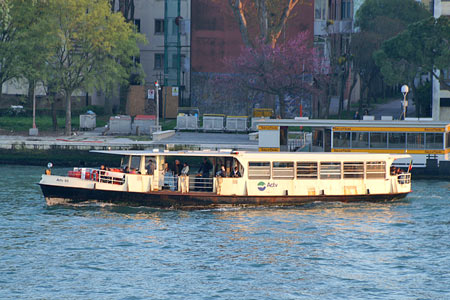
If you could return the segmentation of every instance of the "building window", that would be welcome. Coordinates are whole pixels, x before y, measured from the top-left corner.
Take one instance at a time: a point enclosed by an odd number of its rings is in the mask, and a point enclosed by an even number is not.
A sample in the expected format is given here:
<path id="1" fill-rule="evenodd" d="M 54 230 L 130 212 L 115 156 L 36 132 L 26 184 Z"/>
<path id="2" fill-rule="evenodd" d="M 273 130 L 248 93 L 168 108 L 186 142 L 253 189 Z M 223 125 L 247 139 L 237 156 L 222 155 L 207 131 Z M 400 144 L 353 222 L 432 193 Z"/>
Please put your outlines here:
<path id="1" fill-rule="evenodd" d="M 163 69 L 164 65 L 164 54 L 160 53 L 156 53 L 154 57 L 154 69 Z"/>
<path id="2" fill-rule="evenodd" d="M 352 18 L 351 11 L 351 0 L 342 0 L 341 5 L 341 19 L 350 19 Z"/>
<path id="3" fill-rule="evenodd" d="M 450 148 L 450 132 L 447 132 L 446 135 L 446 148 Z"/>
<path id="4" fill-rule="evenodd" d="M 394 149 L 405 149 L 406 145 L 406 134 L 404 133 L 389 133 L 389 148 Z"/>
<path id="5" fill-rule="evenodd" d="M 424 149 L 425 142 L 424 135 L 426 134 L 422 133 L 408 133 L 407 136 L 407 149 Z"/>
<path id="6" fill-rule="evenodd" d="M 327 19 L 326 14 L 326 0 L 317 0 L 314 2 L 315 8 L 315 20 L 325 20 Z"/>
<path id="7" fill-rule="evenodd" d="M 369 133 L 367 132 L 352 132 L 352 148 L 360 148 L 365 149 L 369 148 Z"/>
<path id="8" fill-rule="evenodd" d="M 445 82 L 446 80 L 446 83 L 450 84 L 450 68 L 446 69 L 440 71 L 443 72 L 443 76 Z"/>
<path id="9" fill-rule="evenodd" d="M 444 134 L 442 133 L 426 133 L 426 149 L 438 149 L 440 150 L 444 148 L 443 140 L 444 136 Z"/>
<path id="10" fill-rule="evenodd" d="M 139 19 L 134 19 L 134 23 L 136 30 L 137 33 L 140 33 L 141 31 L 141 20 Z"/>
<path id="11" fill-rule="evenodd" d="M 155 34 L 164 34 L 164 19 L 155 19 Z"/>
<path id="12" fill-rule="evenodd" d="M 375 149 L 387 148 L 387 133 L 371 132 L 370 135 L 370 148 L 377 148 Z"/>
<path id="13" fill-rule="evenodd" d="M 350 148 L 350 132 L 334 132 L 333 135 L 333 148 Z"/>

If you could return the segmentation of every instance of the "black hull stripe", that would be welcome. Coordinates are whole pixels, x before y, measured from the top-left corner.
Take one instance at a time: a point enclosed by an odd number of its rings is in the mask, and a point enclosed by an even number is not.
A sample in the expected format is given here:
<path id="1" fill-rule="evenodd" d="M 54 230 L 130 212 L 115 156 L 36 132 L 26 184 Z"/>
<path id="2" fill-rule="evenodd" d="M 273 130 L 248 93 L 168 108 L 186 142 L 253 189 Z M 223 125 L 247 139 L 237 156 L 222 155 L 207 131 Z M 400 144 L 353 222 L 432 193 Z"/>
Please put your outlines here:
<path id="1" fill-rule="evenodd" d="M 144 193 L 100 190 L 96 190 L 40 184 L 44 197 L 52 199 L 57 198 L 66 199 L 67 204 L 94 201 L 132 206 L 143 206 L 165 208 L 209 208 L 235 206 L 293 206 L 311 203 L 317 201 L 335 201 L 346 202 L 369 201 L 375 202 L 396 200 L 403 198 L 409 193 L 385 194 L 346 195 L 334 196 L 330 195 L 300 196 L 221 196 L 210 193 L 196 193 L 182 194 L 178 192 L 167 192 L 163 191 L 159 192 Z"/>

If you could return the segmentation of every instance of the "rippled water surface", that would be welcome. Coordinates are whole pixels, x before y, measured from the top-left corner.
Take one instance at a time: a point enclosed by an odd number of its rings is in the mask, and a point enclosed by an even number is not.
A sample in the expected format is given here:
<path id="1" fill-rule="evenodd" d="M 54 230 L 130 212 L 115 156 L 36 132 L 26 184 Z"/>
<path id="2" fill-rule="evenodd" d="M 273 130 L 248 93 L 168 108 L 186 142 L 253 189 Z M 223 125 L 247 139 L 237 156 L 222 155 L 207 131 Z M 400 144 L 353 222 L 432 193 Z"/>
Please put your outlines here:
<path id="1" fill-rule="evenodd" d="M 42 168 L 18 166 L 0 166 L 0 299 L 450 299 L 450 183 L 443 181 L 414 181 L 414 192 L 404 201 L 387 203 L 331 204 L 318 203 L 300 208 L 278 209 L 273 208 L 200 211 L 169 211 L 152 209 L 103 206 L 47 207 L 38 186 Z"/>

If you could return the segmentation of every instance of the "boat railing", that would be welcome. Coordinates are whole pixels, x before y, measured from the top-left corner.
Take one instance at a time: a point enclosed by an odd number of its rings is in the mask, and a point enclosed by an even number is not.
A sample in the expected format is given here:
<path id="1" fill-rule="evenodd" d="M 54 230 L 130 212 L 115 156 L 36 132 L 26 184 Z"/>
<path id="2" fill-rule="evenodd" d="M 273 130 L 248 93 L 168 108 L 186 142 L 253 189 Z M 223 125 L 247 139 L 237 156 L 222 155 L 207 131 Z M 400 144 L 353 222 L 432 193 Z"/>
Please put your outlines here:
<path id="1" fill-rule="evenodd" d="M 125 181 L 125 174 L 118 169 L 108 170 L 104 170 L 88 168 L 75 168 L 71 171 L 68 171 L 68 176 L 70 177 L 77 178 L 105 183 L 116 184 L 122 185 Z"/>
<path id="2" fill-rule="evenodd" d="M 411 182 L 411 174 L 409 173 L 405 173 L 397 175 L 397 179 L 399 184 L 410 184 Z"/>
<path id="3" fill-rule="evenodd" d="M 170 173 L 162 174 L 164 175 L 163 180 L 163 186 L 162 188 L 167 190 L 168 189 L 172 191 L 174 191 L 178 190 L 178 176 L 173 174 L 171 171 Z"/>
<path id="4" fill-rule="evenodd" d="M 208 192 L 213 192 L 213 178 L 206 178 L 199 176 L 190 176 L 189 179 L 189 191 Z"/>

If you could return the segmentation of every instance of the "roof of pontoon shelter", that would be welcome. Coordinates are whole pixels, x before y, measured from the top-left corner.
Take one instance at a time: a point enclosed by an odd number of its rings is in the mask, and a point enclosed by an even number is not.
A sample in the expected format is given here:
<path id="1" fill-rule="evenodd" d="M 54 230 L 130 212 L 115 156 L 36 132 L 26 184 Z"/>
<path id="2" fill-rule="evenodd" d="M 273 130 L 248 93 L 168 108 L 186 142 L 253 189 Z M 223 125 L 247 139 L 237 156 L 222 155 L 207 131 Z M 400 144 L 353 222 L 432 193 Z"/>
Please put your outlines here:
<path id="1" fill-rule="evenodd" d="M 255 120 L 255 125 L 282 126 L 299 126 L 323 128 L 344 127 L 349 127 L 353 126 L 358 127 L 406 127 L 415 128 L 420 127 L 443 128 L 450 130 L 450 122 L 438 121 L 434 121 L 428 118 L 406 118 L 406 120 L 345 120 L 323 119 L 310 119 L 306 117 L 297 117 L 294 119 L 267 119 Z"/>

